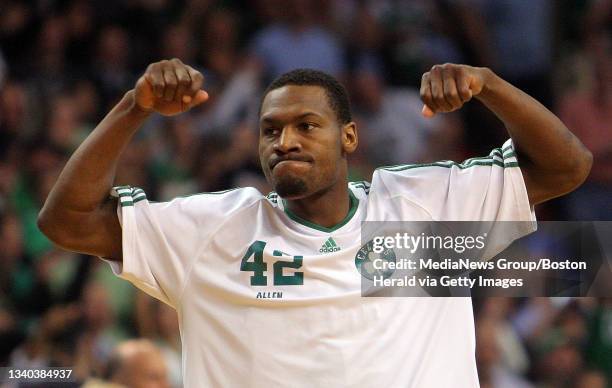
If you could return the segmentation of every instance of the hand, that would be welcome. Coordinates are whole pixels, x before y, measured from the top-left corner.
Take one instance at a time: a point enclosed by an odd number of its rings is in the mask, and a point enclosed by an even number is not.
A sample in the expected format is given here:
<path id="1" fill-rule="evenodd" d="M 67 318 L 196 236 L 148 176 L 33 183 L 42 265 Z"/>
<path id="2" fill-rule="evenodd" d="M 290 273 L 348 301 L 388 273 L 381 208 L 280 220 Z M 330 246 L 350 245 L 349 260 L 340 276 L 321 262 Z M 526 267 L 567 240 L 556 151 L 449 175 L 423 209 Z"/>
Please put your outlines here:
<path id="1" fill-rule="evenodd" d="M 159 61 L 149 65 L 143 76 L 137 81 L 134 94 L 136 107 L 147 112 L 157 112 L 166 116 L 172 116 L 186 111 L 202 103 L 208 99 L 208 93 L 202 89 L 204 79 L 201 73 L 177 59 Z"/>
<path id="2" fill-rule="evenodd" d="M 451 112 L 460 108 L 473 97 L 482 92 L 488 70 L 489 69 L 448 63 L 446 64 L 433 66 L 430 71 L 423 74 L 421 84 L 420 95 L 424 104 L 422 112 L 425 117 L 433 117 L 435 113 L 442 112 Z"/>

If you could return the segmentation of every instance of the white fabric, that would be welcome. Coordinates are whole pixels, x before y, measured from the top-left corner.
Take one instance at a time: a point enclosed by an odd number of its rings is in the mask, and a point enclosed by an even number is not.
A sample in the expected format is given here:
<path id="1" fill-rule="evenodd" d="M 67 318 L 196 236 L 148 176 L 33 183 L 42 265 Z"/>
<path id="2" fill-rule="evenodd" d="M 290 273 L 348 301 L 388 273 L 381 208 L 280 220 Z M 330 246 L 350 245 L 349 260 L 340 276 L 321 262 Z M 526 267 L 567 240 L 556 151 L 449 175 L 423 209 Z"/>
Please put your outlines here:
<path id="1" fill-rule="evenodd" d="M 360 222 L 367 220 L 385 221 L 406 220 L 511 220 L 534 221 L 520 169 L 515 167 L 477 165 L 468 167 L 437 165 L 375 172 L 369 188 L 351 183 L 349 187 L 360 203 L 351 220 L 332 232 L 321 231 L 294 221 L 283 210 L 282 202 L 277 203 L 251 188 L 196 195 L 163 203 L 153 203 L 143 199 L 144 194 L 131 189 L 123 189 L 119 214 L 123 230 L 123 264 L 112 263 L 113 272 L 177 309 L 181 329 L 184 385 L 191 387 L 479 387 L 474 354 L 475 346 L 473 314 L 470 298 L 365 298 L 360 295 L 361 276 L 355 267 L 355 256 L 360 247 Z M 251 286 L 252 271 L 241 271 L 241 263 L 249 246 L 256 240 L 266 242 L 263 259 L 266 264 L 267 286 Z M 279 260 L 293 261 L 292 255 L 304 256 L 300 269 L 283 268 L 285 277 L 303 271 L 303 285 L 274 285 L 274 264 Z M 329 253 L 318 252 L 330 236 L 341 250 Z M 283 292 L 279 299 L 257 299 L 257 293 Z M 503 160 L 508 166 L 517 161 L 511 157 Z M 282 256 L 273 256 L 273 250 L 282 251 Z"/>

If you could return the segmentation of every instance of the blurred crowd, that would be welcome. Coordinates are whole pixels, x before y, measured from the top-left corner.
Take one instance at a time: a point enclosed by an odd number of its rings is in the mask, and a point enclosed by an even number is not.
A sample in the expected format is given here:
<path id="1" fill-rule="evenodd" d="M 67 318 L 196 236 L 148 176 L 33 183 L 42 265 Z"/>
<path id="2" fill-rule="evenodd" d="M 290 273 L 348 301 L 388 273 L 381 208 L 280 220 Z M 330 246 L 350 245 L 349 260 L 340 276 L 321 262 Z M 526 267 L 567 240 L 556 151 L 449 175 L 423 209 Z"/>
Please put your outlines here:
<path id="1" fill-rule="evenodd" d="M 164 58 L 178 58 L 203 72 L 211 99 L 200 108 L 174 118 L 152 117 L 124 153 L 116 183 L 142 187 L 151 199 L 162 201 L 184 194 L 253 185 L 265 193 L 270 190 L 260 171 L 257 150 L 257 112 L 261 92 L 272 78 L 296 67 L 317 68 L 337 76 L 347 86 L 360 135 L 360 151 L 351 157 L 351 180 L 369 180 L 373 169 L 382 165 L 428 162 L 443 159 L 462 160 L 500 146 L 508 136 L 501 123 L 478 102 L 472 102 L 460 111 L 424 120 L 418 90 L 422 73 L 437 63 L 452 62 L 489 67 L 554 111 L 594 154 L 594 167 L 585 185 L 570 195 L 537 208 L 539 220 L 612 220 L 612 1 L 608 0 L 187 0 L 5 0 L 0 3 L 0 367 L 72 366 L 79 382 L 93 378 L 134 386 L 145 377 L 126 376 L 125 370 L 145 372 L 176 387 L 181 386 L 180 336 L 175 312 L 113 276 L 104 261 L 56 249 L 37 229 L 36 216 L 67 158 L 144 71 L 147 64 Z M 477 333 L 477 361 L 482 388 L 531 387 L 612 388 L 612 299 L 572 298 L 474 299 Z M 131 361 L 140 367 L 123 369 Z"/>

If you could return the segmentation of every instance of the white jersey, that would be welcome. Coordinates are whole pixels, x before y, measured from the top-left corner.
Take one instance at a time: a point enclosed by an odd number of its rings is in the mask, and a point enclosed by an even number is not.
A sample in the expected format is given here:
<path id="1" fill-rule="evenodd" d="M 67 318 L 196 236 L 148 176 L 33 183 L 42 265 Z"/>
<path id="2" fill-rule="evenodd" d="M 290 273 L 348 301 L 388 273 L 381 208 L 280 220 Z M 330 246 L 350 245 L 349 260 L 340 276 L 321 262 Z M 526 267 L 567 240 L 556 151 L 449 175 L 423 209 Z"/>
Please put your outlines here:
<path id="1" fill-rule="evenodd" d="M 473 313 L 470 298 L 370 298 L 361 296 L 361 275 L 355 264 L 360 245 L 361 221 L 436 220 L 511 220 L 536 222 L 510 140 L 502 148 L 494 150 L 489 157 L 471 159 L 461 164 L 448 161 L 424 165 L 409 165 L 381 168 L 374 173 L 371 182 L 349 183 L 351 207 L 347 217 L 334 228 L 324 228 L 304 221 L 284 208 L 282 199 L 273 193 L 266 196 L 251 187 L 196 195 L 161 203 L 149 202 L 142 190 L 126 187 L 116 188 L 121 203 L 118 211 L 123 232 L 123 263 L 111 263 L 114 272 L 149 294 L 174 307 L 178 312 L 182 343 L 183 378 L 186 387 L 479 387 L 476 369 Z"/>

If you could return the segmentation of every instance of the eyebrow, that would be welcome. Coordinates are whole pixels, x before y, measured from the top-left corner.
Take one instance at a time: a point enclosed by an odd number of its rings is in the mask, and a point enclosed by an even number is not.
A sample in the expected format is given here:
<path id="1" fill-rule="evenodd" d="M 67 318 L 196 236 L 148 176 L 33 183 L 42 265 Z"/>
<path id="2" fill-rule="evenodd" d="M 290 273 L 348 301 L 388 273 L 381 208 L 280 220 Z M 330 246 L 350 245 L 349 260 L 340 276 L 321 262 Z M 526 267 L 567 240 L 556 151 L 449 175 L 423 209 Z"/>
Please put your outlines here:
<path id="1" fill-rule="evenodd" d="M 315 116 L 322 119 L 323 117 L 315 112 L 309 111 L 301 114 L 297 116 L 294 120 L 298 120 L 303 119 L 309 116 Z M 268 116 L 263 116 L 260 121 L 263 123 L 274 123 L 279 121 L 281 120 L 276 119 L 276 118 Z"/>

